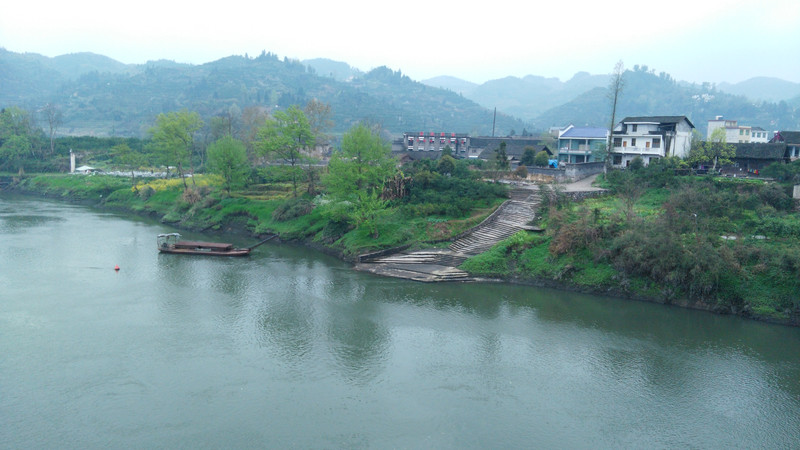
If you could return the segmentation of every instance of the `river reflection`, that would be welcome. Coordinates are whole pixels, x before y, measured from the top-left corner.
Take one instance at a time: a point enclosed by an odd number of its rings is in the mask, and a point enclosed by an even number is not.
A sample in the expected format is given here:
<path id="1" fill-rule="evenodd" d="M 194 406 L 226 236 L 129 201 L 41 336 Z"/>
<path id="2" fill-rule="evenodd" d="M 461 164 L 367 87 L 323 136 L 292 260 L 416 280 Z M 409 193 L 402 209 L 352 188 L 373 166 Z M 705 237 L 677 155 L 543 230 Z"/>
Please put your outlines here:
<path id="1" fill-rule="evenodd" d="M 174 231 L 158 223 L 38 200 L 0 197 L 0 434 L 3 448 L 199 447 L 401 448 L 604 447 L 726 447 L 793 448 L 800 439 L 800 330 L 659 305 L 503 284 L 423 284 L 360 274 L 338 260 L 301 248 L 267 243 L 247 258 L 184 257 L 157 253 L 155 234 Z M 185 233 L 188 238 L 219 240 L 223 238 Z M 246 238 L 233 238 L 236 245 L 249 245 Z"/>

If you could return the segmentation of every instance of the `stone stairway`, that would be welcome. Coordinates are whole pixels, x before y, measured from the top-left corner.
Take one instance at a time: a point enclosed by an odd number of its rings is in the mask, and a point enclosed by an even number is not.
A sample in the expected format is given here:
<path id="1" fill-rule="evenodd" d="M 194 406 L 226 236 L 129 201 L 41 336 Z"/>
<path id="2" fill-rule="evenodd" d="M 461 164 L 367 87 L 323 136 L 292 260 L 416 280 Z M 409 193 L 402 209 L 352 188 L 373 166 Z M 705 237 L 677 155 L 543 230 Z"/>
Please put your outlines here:
<path id="1" fill-rule="evenodd" d="M 515 189 L 511 194 L 511 199 L 507 201 L 486 220 L 474 228 L 463 234 L 446 249 L 429 249 L 405 252 L 384 256 L 368 262 L 356 264 L 356 269 L 383 275 L 427 282 L 446 281 L 475 281 L 473 277 L 458 268 L 467 258 L 487 251 L 495 244 L 521 230 L 536 230 L 529 224 L 535 216 L 535 210 L 538 206 L 540 199 L 538 191 L 529 189 Z"/>

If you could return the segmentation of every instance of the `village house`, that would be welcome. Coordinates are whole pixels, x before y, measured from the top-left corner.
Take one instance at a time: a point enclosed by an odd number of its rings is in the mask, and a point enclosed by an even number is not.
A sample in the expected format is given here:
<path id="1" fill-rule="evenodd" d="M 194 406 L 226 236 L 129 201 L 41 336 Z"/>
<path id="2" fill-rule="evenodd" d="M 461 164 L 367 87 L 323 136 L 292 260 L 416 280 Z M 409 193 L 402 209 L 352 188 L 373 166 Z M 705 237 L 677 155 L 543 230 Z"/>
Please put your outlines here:
<path id="1" fill-rule="evenodd" d="M 770 141 L 770 143 L 777 143 L 786 145 L 787 158 L 791 161 L 793 161 L 800 158 L 800 131 L 778 131 Z"/>
<path id="2" fill-rule="evenodd" d="M 732 144 L 735 149 L 735 155 L 733 158 L 733 165 L 723 168 L 723 172 L 731 174 L 742 174 L 740 175 L 759 174 L 766 167 L 776 162 L 787 162 L 787 145 L 779 143 L 752 143 L 738 143 Z"/>
<path id="3" fill-rule="evenodd" d="M 657 159 L 672 156 L 684 158 L 688 156 L 691 144 L 692 131 L 695 127 L 686 116 L 648 116 L 644 117 L 627 117 L 617 124 L 612 133 L 612 146 L 611 153 L 613 167 L 627 167 L 636 156 L 641 156 L 645 165 Z"/>
<path id="4" fill-rule="evenodd" d="M 718 129 L 722 129 L 725 131 L 726 143 L 766 143 L 769 141 L 767 131 L 760 127 L 742 126 L 738 125 L 737 120 L 732 120 L 724 119 L 723 116 L 716 116 L 716 118 L 708 121 L 706 138 L 709 139 L 713 132 Z"/>
<path id="5" fill-rule="evenodd" d="M 608 136 L 609 132 L 607 128 L 589 127 L 576 127 L 571 124 L 559 132 L 558 141 L 558 162 L 574 163 L 595 162 L 594 152 L 603 149 L 607 144 Z"/>

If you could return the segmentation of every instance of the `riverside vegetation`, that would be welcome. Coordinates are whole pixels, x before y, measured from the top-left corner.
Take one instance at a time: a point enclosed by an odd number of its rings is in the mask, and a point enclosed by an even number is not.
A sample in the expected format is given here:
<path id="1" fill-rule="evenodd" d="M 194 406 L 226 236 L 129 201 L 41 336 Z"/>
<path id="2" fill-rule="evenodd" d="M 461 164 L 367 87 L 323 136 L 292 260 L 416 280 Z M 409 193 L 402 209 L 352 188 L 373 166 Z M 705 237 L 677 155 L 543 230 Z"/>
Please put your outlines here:
<path id="1" fill-rule="evenodd" d="M 546 189 L 547 204 L 542 208 L 540 220 L 547 233 L 539 235 L 521 232 L 500 243 L 490 251 L 466 261 L 461 268 L 474 274 L 530 282 L 551 282 L 597 292 L 605 291 L 686 306 L 800 325 L 800 220 L 795 202 L 789 194 L 790 184 L 706 176 L 678 175 L 683 161 L 667 158 L 632 170 L 609 172 L 603 182 L 611 195 L 575 202 L 557 190 Z M 772 167 L 768 172 L 784 182 L 797 182 L 800 175 L 800 160 L 791 164 Z"/>
<path id="2" fill-rule="evenodd" d="M 282 240 L 301 241 L 352 260 L 361 253 L 401 246 L 429 246 L 448 241 L 481 221 L 509 196 L 503 184 L 483 180 L 502 176 L 500 162 L 474 163 L 445 156 L 436 161 L 424 160 L 399 168 L 378 128 L 359 123 L 345 133 L 329 164 L 321 167 L 303 151 L 320 136 L 312 110 L 293 107 L 276 113 L 246 142 L 223 132 L 204 149 L 193 141 L 193 133 L 205 124 L 188 111 L 160 115 L 149 140 L 76 138 L 51 139 L 50 145 L 25 122 L 22 111 L 8 108 L 0 114 L 0 170 L 8 171 L 12 190 L 37 193 L 147 215 L 182 228 L 207 231 L 279 234 Z M 670 157 L 644 167 L 634 164 L 630 170 L 609 172 L 602 182 L 611 194 L 577 202 L 552 187 L 542 186 L 546 198 L 536 225 L 546 230 L 545 234 L 518 233 L 485 253 L 467 260 L 461 268 L 472 274 L 518 282 L 548 284 L 647 299 L 795 324 L 800 324 L 800 222 L 789 188 L 800 180 L 800 162 L 775 166 L 764 171 L 779 182 L 679 175 L 685 162 Z M 25 175 L 24 167 L 63 172 L 70 146 L 84 145 L 82 155 L 99 168 L 128 170 L 132 176 L 42 174 Z M 158 179 L 137 177 L 135 168 L 173 166 L 181 178 Z"/>

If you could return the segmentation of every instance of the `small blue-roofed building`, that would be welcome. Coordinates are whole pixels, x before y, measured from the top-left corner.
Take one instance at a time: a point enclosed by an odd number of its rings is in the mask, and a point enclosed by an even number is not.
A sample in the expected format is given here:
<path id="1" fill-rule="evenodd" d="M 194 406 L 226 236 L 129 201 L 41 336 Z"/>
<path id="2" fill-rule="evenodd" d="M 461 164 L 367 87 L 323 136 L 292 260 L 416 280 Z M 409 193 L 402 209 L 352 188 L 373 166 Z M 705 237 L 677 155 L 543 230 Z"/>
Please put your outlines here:
<path id="1" fill-rule="evenodd" d="M 609 133 L 608 129 L 596 127 L 577 127 L 570 125 L 559 132 L 558 140 L 558 160 L 561 162 L 574 163 L 595 162 L 594 153 L 599 150 L 602 150 L 607 144 Z"/>

